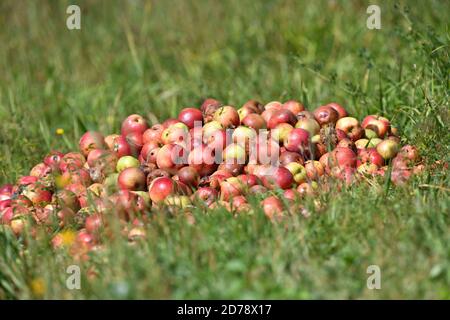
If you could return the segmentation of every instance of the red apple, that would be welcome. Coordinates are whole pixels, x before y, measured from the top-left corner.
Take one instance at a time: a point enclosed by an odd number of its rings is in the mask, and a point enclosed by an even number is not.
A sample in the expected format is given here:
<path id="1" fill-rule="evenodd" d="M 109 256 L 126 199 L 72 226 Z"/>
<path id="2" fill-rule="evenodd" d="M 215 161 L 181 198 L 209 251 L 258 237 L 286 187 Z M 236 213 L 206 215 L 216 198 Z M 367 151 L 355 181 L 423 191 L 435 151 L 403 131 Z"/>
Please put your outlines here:
<path id="1" fill-rule="evenodd" d="M 327 124 L 331 124 L 336 123 L 337 119 L 338 120 L 339 116 L 338 112 L 333 108 L 329 106 L 321 106 L 314 110 L 314 116 L 317 122 L 322 126 Z"/>
<path id="2" fill-rule="evenodd" d="M 366 117 L 365 117 L 361 125 L 364 129 L 369 129 L 373 131 L 377 134 L 379 138 L 382 138 L 389 132 L 390 128 L 390 123 L 388 119 L 377 115 L 370 115 Z"/>
<path id="3" fill-rule="evenodd" d="M 294 181 L 294 178 L 292 174 L 287 168 L 283 167 L 279 167 L 277 168 L 273 168 L 268 174 L 266 173 L 262 178 L 262 180 L 265 186 L 268 187 L 276 186 L 282 189 L 290 189 Z"/>
<path id="4" fill-rule="evenodd" d="M 271 110 L 277 111 L 282 109 L 283 107 L 282 103 L 278 101 L 271 101 L 264 106 L 264 111 Z"/>
<path id="5" fill-rule="evenodd" d="M 309 179 L 313 180 L 317 180 L 325 173 L 325 169 L 322 164 L 321 162 L 314 160 L 307 160 L 309 161 L 305 162 L 305 167 L 306 173 Z"/>
<path id="6" fill-rule="evenodd" d="M 209 98 L 205 100 L 204 101 L 201 106 L 200 109 L 203 115 L 205 123 L 206 122 L 208 122 L 212 120 L 216 111 L 216 110 L 220 108 L 222 104 L 217 100 L 215 99 Z"/>
<path id="7" fill-rule="evenodd" d="M 203 117 L 202 113 L 199 109 L 193 108 L 185 108 L 179 113 L 178 120 L 185 124 L 190 129 L 194 128 L 194 124 L 199 124 L 197 125 L 202 126 L 203 121 Z"/>
<path id="8" fill-rule="evenodd" d="M 265 129 L 266 127 L 266 122 L 263 117 L 259 114 L 255 113 L 251 113 L 242 119 L 242 124 L 250 128 L 257 130 Z"/>
<path id="9" fill-rule="evenodd" d="M 296 128 L 291 131 L 288 135 L 283 144 L 288 151 L 298 152 L 302 152 L 303 151 L 308 147 L 309 143 L 309 136 L 310 138 L 309 132 L 305 130 L 300 128 Z"/>
<path id="10" fill-rule="evenodd" d="M 117 157 L 120 158 L 124 156 L 133 155 L 132 150 L 125 137 L 123 136 L 118 136 L 114 141 L 113 147 L 112 151 L 116 153 Z"/>
<path id="11" fill-rule="evenodd" d="M 356 168 L 357 157 L 353 150 L 346 148 L 338 147 L 331 152 L 331 156 L 332 158 L 331 160 L 334 165 L 336 165 L 341 168 L 347 167 Z"/>
<path id="12" fill-rule="evenodd" d="M 282 217 L 283 213 L 283 204 L 281 200 L 274 196 L 272 196 L 263 200 L 261 203 L 265 215 L 270 219 L 277 219 Z"/>
<path id="13" fill-rule="evenodd" d="M 360 149 L 358 152 L 358 166 L 361 164 L 365 163 L 374 164 L 378 167 L 380 167 L 384 165 L 384 160 L 382 156 L 377 152 L 375 148 L 371 148 L 367 149 Z"/>
<path id="14" fill-rule="evenodd" d="M 88 131 L 80 138 L 79 143 L 79 148 L 82 154 L 86 157 L 92 149 L 106 149 L 107 147 L 106 143 L 105 143 L 103 135 L 101 133 L 93 131 Z"/>
<path id="15" fill-rule="evenodd" d="M 208 206 L 209 206 L 215 202 L 218 198 L 218 193 L 215 189 L 208 187 L 201 187 L 194 193 L 193 197 L 194 199 L 198 199 L 202 201 Z"/>
<path id="16" fill-rule="evenodd" d="M 64 156 L 64 154 L 58 151 L 52 151 L 48 154 L 47 154 L 43 161 L 44 163 L 54 169 L 59 167 L 59 164 L 61 160 Z"/>
<path id="17" fill-rule="evenodd" d="M 190 187 L 197 187 L 199 183 L 200 177 L 197 171 L 194 167 L 190 166 L 187 166 L 182 168 L 178 171 L 178 175 L 179 181 L 180 181 Z"/>
<path id="18" fill-rule="evenodd" d="M 118 184 L 120 188 L 132 191 L 138 191 L 145 190 L 146 184 L 146 177 L 143 171 L 139 168 L 130 167 L 123 170 L 119 175 L 118 180 Z"/>
<path id="19" fill-rule="evenodd" d="M 167 177 L 162 177 L 154 179 L 149 187 L 149 194 L 152 201 L 157 203 L 162 201 L 168 196 L 175 193 L 175 187 L 176 189 L 175 183 L 173 180 Z"/>
<path id="20" fill-rule="evenodd" d="M 143 132 L 143 143 L 145 144 L 151 141 L 154 141 L 158 143 L 162 143 L 161 136 L 164 129 L 163 125 L 161 124 L 155 124 L 150 128 Z"/>
<path id="21" fill-rule="evenodd" d="M 131 133 L 138 133 L 142 135 L 148 128 L 148 125 L 145 119 L 141 116 L 136 114 L 133 114 L 129 116 L 122 122 L 121 131 L 122 136 L 126 136 Z"/>
<path id="22" fill-rule="evenodd" d="M 162 147 L 158 152 L 156 160 L 156 163 L 160 169 L 166 170 L 170 173 L 174 174 L 177 170 L 183 166 L 188 163 L 187 156 L 187 151 L 182 146 L 175 144 L 167 144 Z"/>
<path id="23" fill-rule="evenodd" d="M 334 127 L 338 130 L 341 130 L 346 133 L 346 134 L 352 141 L 356 141 L 358 140 L 363 136 L 364 132 L 363 128 L 359 125 L 359 123 L 357 119 L 352 117 L 344 117 L 339 119 L 336 123 L 336 127 Z"/>
<path id="24" fill-rule="evenodd" d="M 304 106 L 300 102 L 293 100 L 288 100 L 282 105 L 283 109 L 286 109 L 290 111 L 295 115 L 305 110 Z"/>
<path id="25" fill-rule="evenodd" d="M 293 126 L 296 124 L 297 120 L 296 116 L 289 110 L 285 109 L 282 109 L 277 111 L 271 116 L 267 122 L 267 128 L 272 129 L 273 129 L 278 125 L 282 123 L 287 123 Z"/>
<path id="26" fill-rule="evenodd" d="M 214 114 L 214 120 L 219 122 L 224 128 L 234 128 L 238 126 L 239 126 L 240 122 L 239 114 L 238 113 L 234 107 L 230 106 L 225 106 L 216 110 Z"/>
<path id="27" fill-rule="evenodd" d="M 303 158 L 299 153 L 295 152 L 287 151 L 285 151 L 280 154 L 280 158 L 279 160 L 281 165 L 284 166 L 285 166 L 290 163 L 295 162 L 301 164 L 303 164 Z"/>
<path id="28" fill-rule="evenodd" d="M 334 109 L 338 114 L 338 119 L 343 118 L 348 116 L 348 114 L 344 107 L 343 107 L 337 103 L 334 102 L 330 103 L 329 103 L 326 105 Z"/>

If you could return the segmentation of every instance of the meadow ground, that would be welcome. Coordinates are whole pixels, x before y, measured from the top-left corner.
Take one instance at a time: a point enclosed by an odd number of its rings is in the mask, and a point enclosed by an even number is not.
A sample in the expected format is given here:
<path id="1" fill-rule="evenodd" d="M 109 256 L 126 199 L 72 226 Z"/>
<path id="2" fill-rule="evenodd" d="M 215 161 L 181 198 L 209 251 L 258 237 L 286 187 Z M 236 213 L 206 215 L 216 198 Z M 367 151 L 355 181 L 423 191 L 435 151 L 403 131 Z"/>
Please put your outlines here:
<path id="1" fill-rule="evenodd" d="M 450 6 L 448 1 L 380 1 L 382 29 L 370 31 L 366 26 L 368 1 L 136 1 L 76 1 L 82 9 L 81 31 L 69 31 L 66 27 L 68 1 L 1 1 L 0 9 L 0 184 L 13 181 L 25 174 L 51 149 L 76 150 L 78 138 L 86 128 L 107 134 L 118 131 L 122 119 L 133 112 L 164 120 L 186 106 L 198 106 L 204 97 L 212 97 L 237 107 L 252 97 L 261 101 L 299 99 L 310 109 L 330 101 L 340 102 L 356 117 L 377 113 L 385 115 L 400 129 L 404 140 L 418 146 L 427 164 L 449 160 L 449 81 Z M 419 298 L 450 299 L 449 174 L 440 166 L 429 168 L 402 188 L 383 182 L 357 185 L 318 195 L 324 209 L 318 213 L 311 198 L 303 201 L 312 214 L 310 218 L 294 217 L 286 224 L 274 224 L 265 219 L 254 198 L 254 214 L 234 218 L 220 209 L 207 213 L 193 211 L 197 224 L 189 225 L 183 217 L 158 217 L 148 227 L 148 238 L 134 245 L 117 238 L 85 262 L 76 261 L 66 252 L 55 252 L 50 245 L 29 241 L 23 254 L 19 242 L 6 232 L 0 232 L 0 298 Z M 81 290 L 68 290 L 66 286 L 66 267 L 72 264 L 79 264 L 83 273 Z M 382 277 L 380 290 L 369 290 L 366 285 L 368 265 L 379 265 Z M 54 134 L 59 127 L 65 131 L 63 135 Z"/>

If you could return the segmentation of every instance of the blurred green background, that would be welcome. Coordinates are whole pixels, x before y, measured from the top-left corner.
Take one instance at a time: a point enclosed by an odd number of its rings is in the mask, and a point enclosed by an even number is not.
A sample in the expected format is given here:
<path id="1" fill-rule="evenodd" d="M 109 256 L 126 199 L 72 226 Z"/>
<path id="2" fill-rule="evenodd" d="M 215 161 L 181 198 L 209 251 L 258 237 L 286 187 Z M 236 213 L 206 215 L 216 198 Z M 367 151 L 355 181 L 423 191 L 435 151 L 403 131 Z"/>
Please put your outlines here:
<path id="1" fill-rule="evenodd" d="M 405 141 L 418 145 L 428 164 L 438 160 L 449 160 L 449 40 L 450 3 L 446 1 L 223 1 L 189 0 L 181 1 L 0 1 L 0 183 L 11 182 L 23 175 L 51 149 L 74 150 L 83 131 L 90 128 L 108 134 L 118 131 L 122 119 L 132 112 L 163 120 L 186 106 L 199 106 L 204 97 L 212 97 L 238 107 L 251 98 L 263 101 L 299 99 L 310 109 L 331 101 L 340 102 L 357 118 L 374 113 L 385 114 L 399 129 Z M 173 238 L 162 227 L 152 239 L 160 244 L 148 243 L 143 257 L 122 246 L 123 258 L 118 257 L 114 266 L 96 265 L 101 270 L 109 270 L 91 290 L 72 294 L 76 297 L 115 297 L 108 284 L 127 280 L 130 286 L 136 285 L 133 297 L 265 298 L 357 298 L 449 298 L 449 262 L 448 173 L 431 171 L 402 188 L 360 186 L 339 194 L 323 195 L 328 209 L 308 222 L 299 222 L 286 232 L 263 221 L 228 222 L 224 215 L 201 217 L 196 231 L 178 231 L 187 228 L 182 222 L 171 227 L 180 235 Z M 365 266 L 371 263 L 383 265 L 388 280 L 379 293 L 365 290 Z M 18 288 L 9 290 L 8 297 L 32 297 L 27 285 L 30 275 L 12 281 L 10 275 L 3 274 L 3 283 L 14 282 Z M 66 8 L 70 3 L 81 6 L 81 30 L 68 31 Z M 377 3 L 381 9 L 381 30 L 368 30 L 366 7 Z M 30 257 L 41 271 L 38 261 L 45 255 L 56 269 L 59 261 L 49 252 Z M 125 267 L 127 257 L 136 263 L 127 277 L 118 270 Z M 54 282 L 54 289 L 45 297 L 66 297 Z M 206 251 L 210 255 L 207 262 L 197 258 Z M 143 276 L 148 278 L 148 287 L 138 282 Z M 57 128 L 65 129 L 63 136 L 55 133 Z M 153 271 L 142 270 L 147 262 Z M 203 240 L 212 246 L 205 249 Z M 255 238 L 257 231 L 263 238 Z"/>

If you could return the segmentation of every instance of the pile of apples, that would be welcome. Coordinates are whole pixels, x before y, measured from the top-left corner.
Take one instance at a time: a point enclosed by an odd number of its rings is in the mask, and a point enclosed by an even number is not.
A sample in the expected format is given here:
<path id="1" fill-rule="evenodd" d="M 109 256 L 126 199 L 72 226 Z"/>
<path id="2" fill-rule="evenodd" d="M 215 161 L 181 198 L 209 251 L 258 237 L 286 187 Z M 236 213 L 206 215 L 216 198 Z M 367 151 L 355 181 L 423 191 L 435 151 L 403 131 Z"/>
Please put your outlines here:
<path id="1" fill-rule="evenodd" d="M 176 117 L 151 126 L 142 116 L 135 114 L 129 116 L 123 121 L 120 134 L 103 135 L 99 132 L 87 131 L 79 141 L 79 152 L 64 153 L 52 151 L 25 176 L 21 177 L 14 185 L 5 185 L 0 188 L 0 221 L 19 236 L 26 230 L 35 231 L 40 225 L 53 235 L 53 245 L 57 247 L 65 240 L 61 230 L 72 229 L 76 232 L 75 240 L 88 246 L 96 242 L 100 231 L 108 227 L 107 216 L 132 226 L 125 228 L 130 238 L 144 236 L 142 225 L 148 222 L 152 214 L 168 209 L 189 212 L 190 208 L 202 206 L 206 209 L 221 206 L 236 214 L 252 210 L 247 201 L 250 194 L 260 197 L 262 209 L 268 218 L 275 219 L 300 209 L 301 198 L 311 196 L 329 187 L 330 178 L 345 186 L 371 177 L 384 176 L 388 171 L 394 184 L 404 183 L 413 174 L 423 170 L 417 148 L 410 145 L 401 146 L 397 130 L 386 118 L 376 115 L 368 115 L 361 123 L 336 102 L 323 105 L 310 112 L 299 102 L 292 100 L 282 103 L 274 101 L 264 105 L 254 100 L 247 101 L 240 109 L 224 105 L 214 99 L 206 99 L 200 108 L 185 108 Z"/>

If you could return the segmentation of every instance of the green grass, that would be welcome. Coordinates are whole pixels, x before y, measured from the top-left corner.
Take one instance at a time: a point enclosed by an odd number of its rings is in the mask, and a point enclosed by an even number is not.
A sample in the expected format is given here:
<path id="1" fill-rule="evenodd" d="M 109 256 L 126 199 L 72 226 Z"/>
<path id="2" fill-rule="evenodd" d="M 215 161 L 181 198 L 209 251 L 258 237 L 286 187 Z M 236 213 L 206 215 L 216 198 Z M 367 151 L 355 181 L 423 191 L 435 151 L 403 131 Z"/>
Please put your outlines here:
<path id="1" fill-rule="evenodd" d="M 387 116 L 400 130 L 404 141 L 417 145 L 428 164 L 449 160 L 449 80 L 450 7 L 447 1 L 381 2 L 382 30 L 366 29 L 367 1 L 116 1 L 77 1 L 82 9 L 82 31 L 68 31 L 65 25 L 67 1 L 1 1 L 0 9 L 0 184 L 13 181 L 25 174 L 51 149 L 75 150 L 79 137 L 85 129 L 95 129 L 107 134 L 118 131 L 121 121 L 127 114 L 137 113 L 163 120 L 186 106 L 198 106 L 202 99 L 210 96 L 238 107 L 251 97 L 262 101 L 298 99 L 311 109 L 326 102 L 339 101 L 356 117 L 377 113 Z M 67 253 L 54 251 L 44 242 L 28 241 L 23 255 L 21 244 L 6 232 L 0 232 L 0 298 L 369 298 L 417 298 L 450 299 L 449 170 L 439 167 L 427 171 L 400 188 L 379 181 L 372 186 L 362 184 L 320 195 L 323 211 L 317 211 L 311 198 L 304 201 L 312 214 L 309 220 L 296 215 L 280 225 L 268 222 L 255 204 L 254 215 L 234 218 L 220 210 L 209 212 L 194 211 L 196 225 L 188 225 L 183 217 L 169 217 L 163 212 L 155 212 L 146 240 L 132 246 L 118 237 L 85 262 L 76 261 Z M 70 291 L 65 287 L 67 265 L 80 264 L 84 276 L 81 290 Z M 366 267 L 379 264 L 382 274 L 382 290 L 367 290 Z M 31 289 L 37 278 L 46 284 L 43 296 Z M 85 278 L 88 270 L 98 273 L 92 281 Z M 65 130 L 63 137 L 55 134 L 57 127 Z"/>

